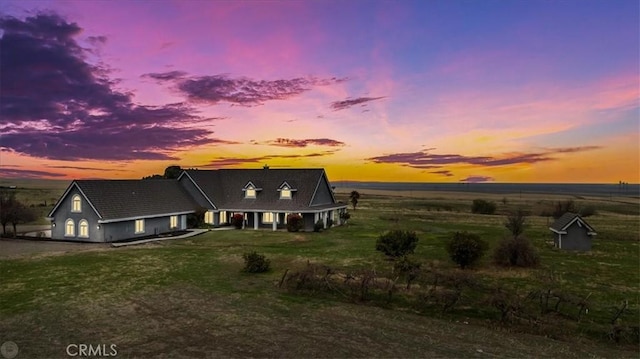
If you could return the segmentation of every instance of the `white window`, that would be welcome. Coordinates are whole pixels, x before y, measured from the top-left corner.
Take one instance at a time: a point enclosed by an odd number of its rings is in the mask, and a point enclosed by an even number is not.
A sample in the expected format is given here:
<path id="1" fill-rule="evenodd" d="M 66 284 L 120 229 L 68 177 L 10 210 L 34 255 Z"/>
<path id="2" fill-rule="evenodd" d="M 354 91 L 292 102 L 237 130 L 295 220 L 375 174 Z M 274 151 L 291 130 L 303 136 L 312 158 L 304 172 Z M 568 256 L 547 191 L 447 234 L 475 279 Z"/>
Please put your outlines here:
<path id="1" fill-rule="evenodd" d="M 171 229 L 176 228 L 178 228 L 178 216 L 170 216 L 170 227 Z"/>
<path id="2" fill-rule="evenodd" d="M 81 197 L 78 195 L 74 195 L 72 198 L 72 206 L 71 211 L 74 212 L 81 212 Z"/>
<path id="3" fill-rule="evenodd" d="M 290 189 L 286 187 L 285 187 L 281 189 L 280 194 L 280 198 L 283 199 L 291 199 L 291 193 L 292 193 Z"/>
<path id="4" fill-rule="evenodd" d="M 70 237 L 76 236 L 75 235 L 75 224 L 73 220 L 71 219 L 67 219 L 65 222 L 65 236 Z"/>
<path id="5" fill-rule="evenodd" d="M 220 223 L 226 223 L 227 221 L 227 212 L 225 211 L 223 211 L 219 213 L 220 217 Z"/>
<path id="6" fill-rule="evenodd" d="M 208 211 L 204 213 L 206 214 L 205 215 L 204 222 L 208 224 L 213 224 L 214 222 L 214 212 L 212 211 Z"/>
<path id="7" fill-rule="evenodd" d="M 88 238 L 89 236 L 89 228 L 88 221 L 84 219 L 83 219 L 79 221 L 79 237 Z"/>
<path id="8" fill-rule="evenodd" d="M 256 196 L 256 192 L 255 188 L 251 187 L 247 187 L 245 191 L 245 198 L 255 198 Z"/>
<path id="9" fill-rule="evenodd" d="M 274 214 L 271 212 L 264 212 L 262 215 L 262 223 L 273 223 L 274 219 Z M 278 219 L 276 217 L 276 223 Z"/>
<path id="10" fill-rule="evenodd" d="M 135 233 L 144 233 L 145 231 L 145 223 L 144 219 L 137 219 L 139 220 L 135 220 Z"/>

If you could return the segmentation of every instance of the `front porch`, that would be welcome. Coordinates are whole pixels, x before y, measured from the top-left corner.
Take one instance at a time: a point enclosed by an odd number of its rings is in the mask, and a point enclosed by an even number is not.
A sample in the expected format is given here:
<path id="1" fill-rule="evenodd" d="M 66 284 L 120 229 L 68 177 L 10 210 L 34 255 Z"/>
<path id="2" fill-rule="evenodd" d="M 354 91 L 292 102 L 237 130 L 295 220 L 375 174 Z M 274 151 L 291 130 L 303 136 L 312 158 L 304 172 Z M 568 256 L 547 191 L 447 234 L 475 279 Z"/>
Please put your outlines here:
<path id="1" fill-rule="evenodd" d="M 287 224 L 287 216 L 291 214 L 299 214 L 303 219 L 303 231 L 313 231 L 315 223 L 322 221 L 324 229 L 337 225 L 343 225 L 341 214 L 346 211 L 346 207 L 333 208 L 321 209 L 313 211 L 299 212 L 273 211 L 262 210 L 250 211 L 208 211 L 205 215 L 205 223 L 211 224 L 217 226 L 229 225 L 232 217 L 238 213 L 242 214 L 244 219 L 242 229 L 251 228 L 255 230 L 270 228 L 274 231 L 281 229 L 285 229 Z"/>

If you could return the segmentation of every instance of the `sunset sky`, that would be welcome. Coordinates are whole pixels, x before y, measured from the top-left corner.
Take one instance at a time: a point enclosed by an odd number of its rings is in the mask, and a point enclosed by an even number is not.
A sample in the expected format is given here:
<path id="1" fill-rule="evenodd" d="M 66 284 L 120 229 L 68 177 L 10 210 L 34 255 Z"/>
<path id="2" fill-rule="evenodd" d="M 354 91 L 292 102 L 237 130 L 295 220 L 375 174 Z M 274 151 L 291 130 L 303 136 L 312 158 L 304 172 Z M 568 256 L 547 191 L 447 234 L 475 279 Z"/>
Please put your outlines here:
<path id="1" fill-rule="evenodd" d="M 564 1 L 462 1 L 458 0 L 404 1 L 21 1 L 5 0 L 0 3 L 0 177 L 68 179 L 93 178 L 136 178 L 162 172 L 169 165 L 200 168 L 325 167 L 331 180 L 438 182 L 548 182 L 636 183 L 640 181 L 639 108 L 640 6 L 638 0 Z"/>

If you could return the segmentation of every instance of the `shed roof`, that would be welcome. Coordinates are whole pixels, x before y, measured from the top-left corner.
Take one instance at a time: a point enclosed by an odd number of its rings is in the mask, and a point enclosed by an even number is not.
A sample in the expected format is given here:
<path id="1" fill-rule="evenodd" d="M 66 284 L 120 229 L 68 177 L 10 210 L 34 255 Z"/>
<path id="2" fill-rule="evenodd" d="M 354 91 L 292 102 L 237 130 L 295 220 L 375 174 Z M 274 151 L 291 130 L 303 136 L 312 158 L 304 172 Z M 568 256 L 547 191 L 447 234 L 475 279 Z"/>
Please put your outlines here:
<path id="1" fill-rule="evenodd" d="M 585 226 L 590 234 L 595 236 L 596 232 L 579 214 L 575 213 L 567 212 L 555 221 L 549 228 L 551 231 L 564 234 L 569 227 L 576 223 L 579 225 Z"/>

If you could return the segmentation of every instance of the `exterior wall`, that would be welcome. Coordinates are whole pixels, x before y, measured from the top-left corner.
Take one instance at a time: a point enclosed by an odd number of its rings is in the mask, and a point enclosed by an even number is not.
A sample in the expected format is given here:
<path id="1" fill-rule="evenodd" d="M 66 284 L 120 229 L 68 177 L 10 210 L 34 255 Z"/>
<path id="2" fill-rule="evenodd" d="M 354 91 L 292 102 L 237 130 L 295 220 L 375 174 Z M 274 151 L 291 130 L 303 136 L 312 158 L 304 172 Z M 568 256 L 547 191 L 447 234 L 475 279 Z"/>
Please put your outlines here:
<path id="1" fill-rule="evenodd" d="M 591 250 L 591 237 L 587 234 L 588 232 L 584 226 L 580 228 L 576 223 L 567 229 L 567 234 L 562 235 L 562 249 L 571 250 L 577 250 L 586 251 Z"/>
<path id="2" fill-rule="evenodd" d="M 104 242 L 104 234 L 102 225 L 98 230 L 98 216 L 85 199 L 80 193 L 76 187 L 73 187 L 62 201 L 53 215 L 51 230 L 51 238 L 57 240 L 63 240 L 89 242 Z M 79 237 L 79 222 L 83 219 L 87 220 L 88 226 L 89 238 Z M 76 195 L 80 195 L 81 201 L 81 212 L 77 213 L 71 212 L 72 198 Z M 75 236 L 65 236 L 66 220 L 71 218 L 74 222 L 75 228 Z"/>
<path id="3" fill-rule="evenodd" d="M 306 231 L 313 231 L 314 225 L 315 224 L 314 219 L 314 213 L 304 213 L 302 214 L 303 218 L 303 224 L 304 222 L 303 230 Z"/>
<path id="4" fill-rule="evenodd" d="M 163 217 L 145 218 L 145 229 L 144 233 L 135 234 L 135 220 L 102 224 L 104 231 L 104 237 L 106 242 L 111 242 L 120 240 L 146 236 L 164 233 L 172 231 L 170 227 L 170 216 L 161 216 Z"/>
<path id="5" fill-rule="evenodd" d="M 320 181 L 314 197 L 311 204 L 312 206 L 317 205 L 321 205 L 330 204 L 334 203 L 330 188 L 324 176 Z"/>
<path id="6" fill-rule="evenodd" d="M 186 190 L 189 194 L 198 204 L 200 206 L 207 209 L 213 209 L 209 203 L 199 191 L 191 180 L 185 175 L 180 179 L 180 183 Z"/>

